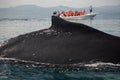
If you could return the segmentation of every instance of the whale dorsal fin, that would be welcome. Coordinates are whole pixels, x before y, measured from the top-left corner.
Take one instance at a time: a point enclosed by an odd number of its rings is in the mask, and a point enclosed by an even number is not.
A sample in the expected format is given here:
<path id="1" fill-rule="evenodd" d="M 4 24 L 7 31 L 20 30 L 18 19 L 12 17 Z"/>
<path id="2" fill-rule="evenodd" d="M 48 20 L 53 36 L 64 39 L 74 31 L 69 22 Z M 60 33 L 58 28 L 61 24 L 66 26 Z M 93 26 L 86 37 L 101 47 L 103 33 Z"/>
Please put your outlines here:
<path id="1" fill-rule="evenodd" d="M 102 32 L 100 31 L 88 26 L 81 23 L 70 22 L 63 19 L 57 16 L 52 16 L 52 26 L 49 28 L 53 28 L 58 30 L 62 30 L 63 32 L 66 31 L 71 31 L 69 32 L 75 31 L 88 32 L 92 32 L 93 33 L 98 32 Z"/>

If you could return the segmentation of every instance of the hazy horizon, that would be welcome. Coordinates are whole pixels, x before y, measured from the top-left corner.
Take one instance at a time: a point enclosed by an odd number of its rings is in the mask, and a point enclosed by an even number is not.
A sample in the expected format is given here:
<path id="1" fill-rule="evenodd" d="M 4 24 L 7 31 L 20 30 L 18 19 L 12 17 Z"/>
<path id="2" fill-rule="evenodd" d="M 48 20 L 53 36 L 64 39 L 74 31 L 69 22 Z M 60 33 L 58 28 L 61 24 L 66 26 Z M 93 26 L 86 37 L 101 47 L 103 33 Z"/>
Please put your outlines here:
<path id="1" fill-rule="evenodd" d="M 53 0 L 49 1 L 43 0 L 33 0 L 35 1 L 31 0 L 0 0 L 0 8 L 6 8 L 19 6 L 24 5 L 34 5 L 42 7 L 51 7 L 60 6 L 73 7 L 74 8 L 87 7 L 91 5 L 95 7 L 108 6 L 113 6 L 120 5 L 120 0 L 108 0 L 110 1 L 106 0 L 99 0 L 101 1 L 95 0 L 89 0 L 91 1 L 85 0 L 84 1 L 82 0 L 77 1 L 79 0 L 76 1 L 72 0 L 59 0 L 61 1 Z"/>
<path id="2" fill-rule="evenodd" d="M 82 7 L 74 7 L 62 5 L 52 6 L 42 6 L 31 4 L 22 4 L 24 5 L 20 5 L 9 7 L 0 7 L 1 8 L 12 8 L 24 6 L 34 6 L 43 8 L 47 8 L 58 7 L 62 7 L 75 8 L 87 8 L 88 7 L 89 9 L 89 6 L 92 6 L 90 5 Z M 120 6 L 120 5 L 110 5 L 98 6 L 94 6 L 92 5 L 94 7 L 105 7 L 116 6 Z"/>

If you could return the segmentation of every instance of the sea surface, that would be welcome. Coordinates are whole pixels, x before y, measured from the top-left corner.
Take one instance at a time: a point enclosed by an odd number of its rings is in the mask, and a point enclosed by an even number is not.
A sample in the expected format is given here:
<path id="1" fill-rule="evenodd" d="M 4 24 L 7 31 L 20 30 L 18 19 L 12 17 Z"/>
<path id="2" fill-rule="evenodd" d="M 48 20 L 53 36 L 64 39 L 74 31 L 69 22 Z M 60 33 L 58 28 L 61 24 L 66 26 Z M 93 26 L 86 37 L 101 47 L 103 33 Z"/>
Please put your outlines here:
<path id="1" fill-rule="evenodd" d="M 40 63 L 36 62 L 32 62 L 20 60 L 13 59 L 7 58 L 1 58 L 0 56 L 0 80 L 120 80 L 120 64 L 107 63 L 101 62 L 95 62 L 81 63 L 69 65 L 59 65 Z M 5 41 L 13 37 L 15 37 L 19 35 L 35 31 L 43 29 L 48 28 L 51 26 L 51 17 L 42 17 L 39 15 L 0 15 L 0 43 Z M 111 15 L 105 16 L 101 14 L 98 14 L 94 19 L 82 20 L 74 20 L 74 22 L 82 23 L 90 26 L 106 33 L 116 36 L 120 37 L 120 16 L 118 17 L 114 16 L 116 15 Z"/>

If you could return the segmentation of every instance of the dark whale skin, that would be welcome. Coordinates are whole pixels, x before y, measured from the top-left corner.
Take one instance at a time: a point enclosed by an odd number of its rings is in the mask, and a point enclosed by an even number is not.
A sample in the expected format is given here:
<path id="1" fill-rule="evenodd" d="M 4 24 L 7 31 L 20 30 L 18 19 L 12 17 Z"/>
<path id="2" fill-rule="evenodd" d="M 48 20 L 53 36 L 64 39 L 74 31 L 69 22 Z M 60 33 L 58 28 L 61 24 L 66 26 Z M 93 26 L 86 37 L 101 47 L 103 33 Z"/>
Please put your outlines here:
<path id="1" fill-rule="evenodd" d="M 8 40 L 1 48 L 0 46 L 0 55 L 1 57 L 10 58 L 15 58 L 17 59 L 30 61 L 34 61 L 42 63 L 62 64 L 73 64 L 83 62 L 87 62 L 96 60 L 106 62 L 119 63 L 120 61 L 120 37 L 113 36 L 105 33 L 101 31 L 95 29 L 86 25 L 79 23 L 75 23 L 63 20 L 60 17 L 52 16 L 52 24 L 50 28 L 22 35 L 19 36 Z"/>

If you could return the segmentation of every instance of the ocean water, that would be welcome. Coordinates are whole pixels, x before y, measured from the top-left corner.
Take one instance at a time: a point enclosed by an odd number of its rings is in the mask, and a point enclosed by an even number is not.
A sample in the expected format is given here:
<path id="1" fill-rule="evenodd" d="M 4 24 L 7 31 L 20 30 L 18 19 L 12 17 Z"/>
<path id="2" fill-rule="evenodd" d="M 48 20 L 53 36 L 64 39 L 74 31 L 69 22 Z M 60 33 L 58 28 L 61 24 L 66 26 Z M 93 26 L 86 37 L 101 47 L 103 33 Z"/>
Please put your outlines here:
<path id="1" fill-rule="evenodd" d="M 7 58 L 0 58 L 0 80 L 120 80 L 120 64 L 107 63 L 101 62 L 95 62 L 81 63 L 69 65 L 59 65 L 40 63 L 36 62 L 32 62 L 20 60 L 13 59 Z M 49 17 L 44 18 L 38 15 L 37 16 L 35 15 L 0 15 L 0 42 L 2 42 L 16 36 L 27 33 L 43 29 L 48 28 L 51 26 L 51 18 Z M 115 18 L 117 17 L 111 16 L 106 18 L 106 16 L 97 15 L 94 19 L 90 20 L 75 20 L 74 22 L 82 23 L 90 26 L 109 34 L 120 37 L 120 17 Z"/>
<path id="2" fill-rule="evenodd" d="M 30 16 L 26 15 L 3 15 L 5 16 L 1 15 L 0 16 L 0 41 L 4 41 L 10 38 L 15 37 L 19 35 L 35 31 L 43 29 L 50 27 L 51 23 L 51 22 L 50 18 L 46 17 L 48 18 L 41 18 L 41 16 L 35 16 L 35 18 L 33 14 L 33 16 L 29 15 Z"/>

